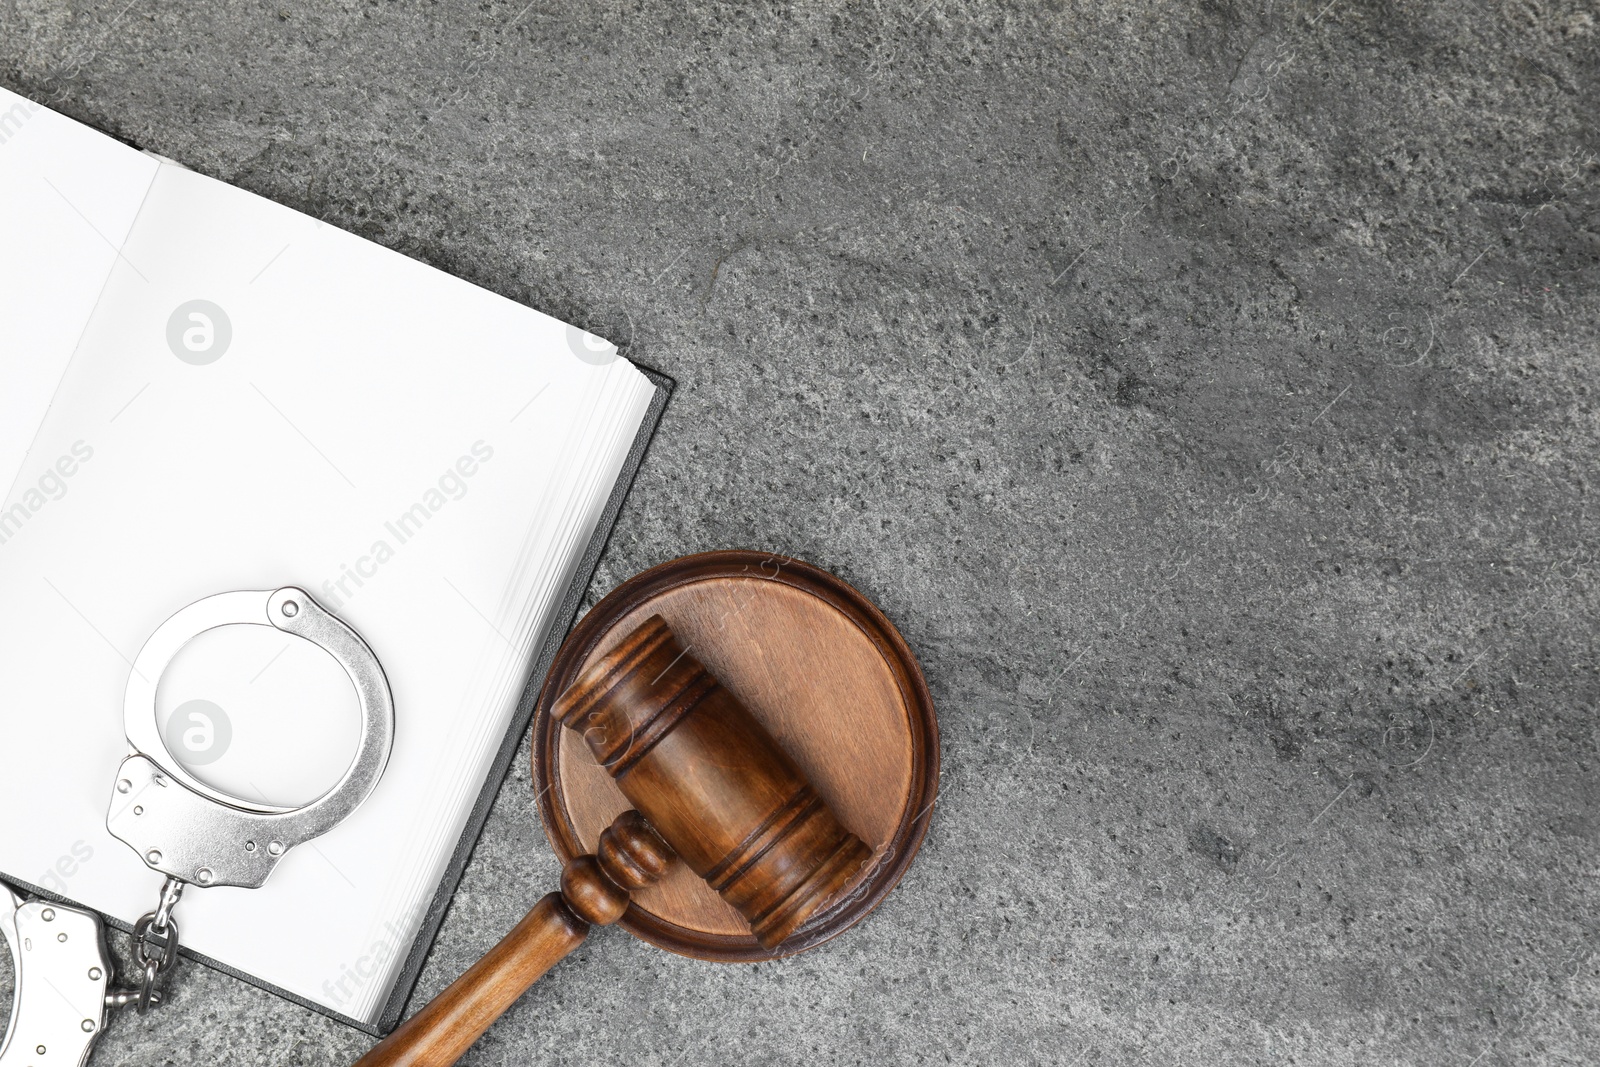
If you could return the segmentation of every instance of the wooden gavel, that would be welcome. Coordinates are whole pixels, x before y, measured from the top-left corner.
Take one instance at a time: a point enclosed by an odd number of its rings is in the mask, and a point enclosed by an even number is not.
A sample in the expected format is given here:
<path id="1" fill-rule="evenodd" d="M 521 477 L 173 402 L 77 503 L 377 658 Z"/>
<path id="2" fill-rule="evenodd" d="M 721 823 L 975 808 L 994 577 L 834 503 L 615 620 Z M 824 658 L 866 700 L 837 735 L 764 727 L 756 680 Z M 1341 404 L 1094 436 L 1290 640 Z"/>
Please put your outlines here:
<path id="1" fill-rule="evenodd" d="M 760 723 L 701 663 L 689 655 L 660 616 L 652 616 L 591 667 L 558 699 L 552 712 L 563 725 L 578 732 L 633 806 L 602 832 L 596 855 L 579 856 L 564 866 L 560 891 L 545 895 L 512 931 L 461 977 L 359 1061 L 356 1067 L 444 1067 L 455 1062 L 522 993 L 583 941 L 592 925 L 614 924 L 628 908 L 631 894 L 656 882 L 677 855 L 745 918 L 761 945 L 774 949 L 833 899 L 872 856 L 867 846 L 845 827 Z"/>

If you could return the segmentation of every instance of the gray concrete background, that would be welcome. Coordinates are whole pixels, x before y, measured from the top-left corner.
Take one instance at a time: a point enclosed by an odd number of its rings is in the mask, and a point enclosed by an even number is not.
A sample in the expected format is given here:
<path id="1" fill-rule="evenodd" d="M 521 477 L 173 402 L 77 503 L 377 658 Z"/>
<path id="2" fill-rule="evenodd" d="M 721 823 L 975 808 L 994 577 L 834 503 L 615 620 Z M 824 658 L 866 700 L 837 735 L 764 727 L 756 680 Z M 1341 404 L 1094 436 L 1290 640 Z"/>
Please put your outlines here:
<path id="1" fill-rule="evenodd" d="M 1007 4 L 956 0 L 734 8 L 666 3 L 54 3 L 0 1 L 0 83 L 177 160 L 615 338 L 681 384 L 592 592 L 681 553 L 742 545 L 794 554 L 836 571 L 880 602 L 922 657 L 945 731 L 943 796 L 921 858 L 884 908 L 845 938 L 802 958 L 750 968 L 693 963 L 605 930 L 518 1004 L 467 1059 L 473 1064 L 1244 1063 L 1578 1064 L 1600 1059 L 1595 521 L 1600 251 L 1600 12 L 1584 2 Z M 337 1064 L 355 1058 L 367 1038 L 193 965 L 159 1016 L 117 1019 L 96 1063 Z M 421 986 L 435 992 L 503 933 L 557 875 L 519 761 L 467 873 Z"/>

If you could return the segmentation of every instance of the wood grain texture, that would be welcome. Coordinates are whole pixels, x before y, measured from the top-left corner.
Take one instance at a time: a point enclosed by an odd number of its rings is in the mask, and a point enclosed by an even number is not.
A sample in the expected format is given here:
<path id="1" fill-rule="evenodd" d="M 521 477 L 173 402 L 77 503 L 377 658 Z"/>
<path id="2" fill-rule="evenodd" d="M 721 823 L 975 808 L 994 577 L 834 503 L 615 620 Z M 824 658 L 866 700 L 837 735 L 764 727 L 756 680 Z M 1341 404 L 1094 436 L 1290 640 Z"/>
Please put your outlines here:
<path id="1" fill-rule="evenodd" d="M 650 615 L 661 614 L 686 647 L 752 712 L 842 822 L 870 846 L 874 856 L 840 898 L 777 947 L 762 946 L 742 917 L 686 865 L 678 865 L 657 884 L 634 895 L 620 925 L 649 942 L 697 958 L 730 961 L 769 959 L 814 947 L 860 920 L 891 890 L 912 861 L 931 816 L 938 776 L 938 733 L 930 695 L 914 658 L 890 622 L 860 594 L 836 577 L 799 561 L 753 552 L 717 552 L 675 560 L 624 583 L 585 616 L 556 659 L 539 700 L 534 736 L 534 776 L 547 835 L 563 860 L 591 850 L 601 831 L 629 803 L 577 733 L 562 728 L 551 713 L 555 698 Z"/>
<path id="2" fill-rule="evenodd" d="M 599 837 L 599 855 L 574 856 L 564 867 L 560 891 L 546 894 L 513 930 L 457 980 L 359 1060 L 355 1067 L 449 1067 L 537 980 L 584 941 L 592 925 L 608 925 L 622 916 L 631 889 L 642 888 L 668 869 L 673 854 L 635 811 L 622 812 Z"/>
<path id="3" fill-rule="evenodd" d="M 579 736 L 626 797 L 686 864 L 741 915 L 762 946 L 775 949 L 847 886 L 872 856 L 871 850 L 846 826 L 759 721 L 681 642 L 659 614 L 652 615 L 588 667 L 556 703 L 551 714 Z"/>

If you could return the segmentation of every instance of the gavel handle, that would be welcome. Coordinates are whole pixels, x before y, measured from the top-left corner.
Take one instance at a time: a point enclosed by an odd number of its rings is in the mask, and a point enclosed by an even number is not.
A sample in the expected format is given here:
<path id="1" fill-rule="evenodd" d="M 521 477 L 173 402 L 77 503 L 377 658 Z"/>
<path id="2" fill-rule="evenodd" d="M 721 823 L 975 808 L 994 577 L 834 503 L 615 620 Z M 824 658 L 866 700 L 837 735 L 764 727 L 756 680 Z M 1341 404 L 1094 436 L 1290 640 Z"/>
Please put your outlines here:
<path id="1" fill-rule="evenodd" d="M 562 870 L 561 891 L 545 895 L 505 938 L 438 996 L 360 1059 L 354 1067 L 450 1067 L 538 979 L 582 943 L 592 925 L 610 925 L 626 911 L 631 893 L 657 881 L 675 856 L 636 811 L 620 815 L 602 835 L 597 855 L 577 856 Z"/>
<path id="2" fill-rule="evenodd" d="M 356 1067 L 446 1067 L 456 1062 L 502 1013 L 555 964 L 583 942 L 591 925 L 573 914 L 557 891 L 544 896 L 507 936 L 443 992 L 358 1061 Z"/>

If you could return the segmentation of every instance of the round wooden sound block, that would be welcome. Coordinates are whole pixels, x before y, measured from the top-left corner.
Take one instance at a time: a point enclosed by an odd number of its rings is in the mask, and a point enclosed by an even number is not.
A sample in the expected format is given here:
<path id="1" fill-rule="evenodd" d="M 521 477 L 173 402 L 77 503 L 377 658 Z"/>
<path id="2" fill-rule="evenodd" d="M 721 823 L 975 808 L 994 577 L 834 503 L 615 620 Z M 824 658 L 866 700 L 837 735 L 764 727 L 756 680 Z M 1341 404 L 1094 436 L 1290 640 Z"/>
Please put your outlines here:
<path id="1" fill-rule="evenodd" d="M 874 850 L 872 858 L 832 902 L 774 950 L 761 946 L 742 917 L 681 862 L 655 885 L 636 893 L 620 925 L 651 944 L 698 959 L 750 962 L 790 955 L 817 946 L 864 918 L 900 880 L 921 844 L 936 797 L 939 759 L 937 721 L 922 672 L 902 637 L 874 605 L 844 581 L 799 560 L 748 551 L 724 551 L 684 557 L 642 573 L 615 589 L 582 620 L 559 651 L 539 697 L 533 735 L 533 777 L 547 837 L 563 863 L 596 849 L 601 833 L 629 804 L 579 736 L 553 719 L 552 705 L 586 669 L 652 615 L 661 615 L 690 654 L 706 666 L 766 727 L 844 824 Z"/>

